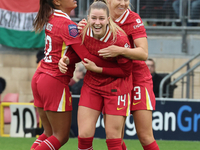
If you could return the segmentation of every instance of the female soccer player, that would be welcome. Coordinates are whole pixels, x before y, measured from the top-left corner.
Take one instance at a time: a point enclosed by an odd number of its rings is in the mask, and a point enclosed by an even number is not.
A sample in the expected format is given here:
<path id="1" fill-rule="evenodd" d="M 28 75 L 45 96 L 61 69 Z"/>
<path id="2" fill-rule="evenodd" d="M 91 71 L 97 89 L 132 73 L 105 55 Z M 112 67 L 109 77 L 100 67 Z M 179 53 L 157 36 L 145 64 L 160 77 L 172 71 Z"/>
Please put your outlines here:
<path id="1" fill-rule="evenodd" d="M 148 56 L 148 46 L 147 37 L 143 22 L 138 14 L 128 9 L 130 0 L 107 0 L 107 1 L 112 19 L 125 31 L 128 36 L 131 46 L 131 48 L 124 48 L 113 45 L 103 50 L 99 51 L 100 56 L 107 57 L 115 57 L 121 55 L 130 59 L 133 59 L 133 67 L 132 71 L 133 79 L 133 83 L 132 98 L 131 109 L 135 124 L 138 137 L 142 145 L 144 150 L 160 150 L 154 138 L 152 128 L 152 110 L 155 110 L 155 97 L 153 91 L 153 87 L 152 78 L 148 68 L 145 62 L 140 60 L 146 60 Z"/>
<path id="2" fill-rule="evenodd" d="M 133 84 L 131 110 L 134 120 L 138 137 L 142 146 L 144 150 L 160 150 L 154 138 L 152 128 L 152 110 L 155 110 L 155 97 L 153 91 L 153 87 L 152 78 L 148 68 L 145 62 L 139 60 L 146 60 L 148 57 L 148 46 L 147 37 L 143 22 L 138 14 L 128 9 L 131 0 L 107 0 L 107 3 L 109 7 L 111 18 L 125 31 L 128 37 L 132 48 L 127 48 L 119 47 L 115 45 L 110 46 L 99 51 L 100 56 L 107 57 L 115 57 L 121 55 L 130 59 L 133 59 L 133 67 L 132 71 L 133 81 L 132 79 Z M 81 24 L 79 22 L 79 30 L 87 23 L 84 19 Z M 123 142 L 123 150 L 127 150 L 125 145 Z M 106 1 L 102 0 L 103 1 L 106 3 Z"/>
<path id="3" fill-rule="evenodd" d="M 101 112 L 104 106 L 105 118 L 106 118 L 105 123 L 106 141 L 108 150 L 121 150 L 121 133 L 125 120 L 126 116 L 129 115 L 129 100 L 130 96 L 129 93 L 132 87 L 131 83 L 131 76 L 123 78 L 118 78 L 88 71 L 87 72 L 84 78 L 84 84 L 82 88 L 81 93 L 79 104 L 78 115 L 78 132 L 79 130 L 78 143 L 79 141 L 78 147 L 80 150 L 87 149 L 92 149 L 92 142 L 96 127 L 96 123 L 99 116 Z M 124 47 L 125 46 L 129 46 L 128 38 L 126 36 L 112 21 L 109 17 L 109 12 L 108 8 L 105 3 L 101 2 L 95 2 L 89 7 L 88 18 L 88 23 L 82 32 L 83 41 L 85 46 L 92 54 L 97 55 L 100 48 L 106 47 L 113 44 Z M 125 65 L 128 67 L 131 67 L 131 61 L 121 56 L 113 58 L 107 58 L 111 61 L 116 61 L 120 66 Z M 87 63 L 83 62 L 87 69 L 91 68 Z"/>
<path id="4" fill-rule="evenodd" d="M 93 137 L 95 132 L 95 126 L 98 118 L 104 106 L 105 120 L 106 142 L 109 150 L 122 150 L 121 143 L 121 133 L 125 120 L 126 116 L 129 115 L 129 100 L 130 96 L 129 93 L 132 88 L 131 80 L 131 76 L 126 77 L 122 78 L 118 78 L 106 75 L 99 74 L 102 70 L 98 67 L 100 71 L 96 73 L 90 71 L 99 70 L 92 67 L 96 68 L 96 65 L 86 59 L 83 63 L 87 69 L 92 70 L 87 72 L 84 78 L 84 84 L 81 91 L 81 95 L 79 103 L 78 116 L 78 124 L 79 132 L 78 143 L 79 141 L 78 147 L 80 150 L 87 149 L 93 149 L 92 146 Z M 98 56 L 98 50 L 101 48 L 106 47 L 113 44 L 120 46 L 129 47 L 129 42 L 127 37 L 118 26 L 116 26 L 109 17 L 109 12 L 108 8 L 105 3 L 101 2 L 95 2 L 89 7 L 88 23 L 82 32 L 82 36 L 84 44 L 89 51 L 93 54 Z M 108 60 L 116 62 L 121 66 L 126 66 L 127 70 L 131 73 L 131 66 L 132 62 L 122 56 L 119 56 L 115 58 L 108 58 Z M 114 68 L 112 72 L 115 72 Z"/>
<path id="5" fill-rule="evenodd" d="M 75 54 L 74 56 L 74 50 L 78 54 L 81 59 L 86 58 L 90 59 L 99 65 L 103 67 L 108 65 L 117 67 L 116 63 L 112 63 L 101 59 L 99 57 L 90 55 L 86 48 L 81 44 L 81 39 L 78 35 L 77 25 L 73 22 L 72 22 L 69 16 L 70 12 L 77 6 L 76 1 L 72 0 L 40 0 L 40 8 L 37 16 L 34 22 L 35 31 L 41 31 L 45 25 L 45 57 L 41 62 L 40 66 L 35 73 L 32 79 L 32 88 L 34 99 L 34 104 L 37 108 L 44 128 L 44 133 L 32 144 L 31 150 L 53 150 L 51 149 L 57 150 L 64 144 L 68 141 L 71 123 L 72 100 L 68 85 L 70 79 L 73 75 L 73 72 L 75 67 L 74 63 L 80 60 Z M 61 57 L 65 55 L 66 53 L 71 59 L 68 61 L 72 64 L 68 66 L 68 71 L 64 74 L 60 72 L 58 67 L 58 63 Z"/>

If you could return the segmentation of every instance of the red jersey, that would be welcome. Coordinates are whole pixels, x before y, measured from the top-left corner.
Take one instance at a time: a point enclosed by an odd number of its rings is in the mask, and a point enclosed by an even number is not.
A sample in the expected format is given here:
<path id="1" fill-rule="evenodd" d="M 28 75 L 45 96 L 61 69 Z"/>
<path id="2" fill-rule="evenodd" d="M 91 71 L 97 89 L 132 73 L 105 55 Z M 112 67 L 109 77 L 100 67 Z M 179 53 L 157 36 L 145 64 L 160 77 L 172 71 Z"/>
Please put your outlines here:
<path id="1" fill-rule="evenodd" d="M 131 91 L 132 89 L 131 75 L 127 77 L 122 78 L 114 77 L 107 75 L 96 73 L 89 71 L 87 71 L 85 76 L 84 79 L 84 83 L 91 87 L 95 92 L 106 95 L 120 95 L 125 94 Z M 98 51 L 103 48 L 107 47 L 114 44 L 123 47 L 129 47 L 130 45 L 127 37 L 124 33 L 120 32 L 117 35 L 117 37 L 115 41 L 113 41 L 113 37 L 111 32 L 109 28 L 107 28 L 107 31 L 104 37 L 99 40 L 93 38 L 92 31 L 91 29 L 88 29 L 85 37 L 84 44 L 90 53 L 94 55 L 99 56 Z M 130 68 L 132 64 L 131 60 L 128 59 L 122 56 L 118 56 L 118 57 L 111 58 L 107 58 L 108 61 L 111 61 L 119 64 L 120 67 L 125 67 L 124 63 L 125 64 L 129 63 Z M 127 71 L 131 72 L 131 68 Z"/>
<path id="2" fill-rule="evenodd" d="M 70 81 L 70 79 L 73 75 L 74 70 L 75 68 L 75 64 L 72 64 L 68 66 L 68 70 L 65 74 L 61 73 L 58 67 L 58 63 L 60 59 L 60 58 L 69 53 L 75 53 L 71 47 L 69 46 L 72 44 L 81 43 L 81 41 L 80 41 L 75 38 L 78 34 L 77 27 L 76 29 L 76 24 L 72 21 L 71 20 L 68 15 L 64 13 L 59 10 L 55 10 L 53 14 L 50 17 L 45 29 L 45 56 L 43 60 L 41 61 L 41 65 L 38 69 L 43 72 L 52 76 L 58 79 L 62 82 L 66 84 Z"/>
<path id="3" fill-rule="evenodd" d="M 138 38 L 145 37 L 147 37 L 146 32 L 146 30 L 142 21 L 142 20 L 138 14 L 128 9 L 116 20 L 115 21 L 126 33 L 130 42 L 132 48 L 134 48 L 134 40 Z M 133 67 L 132 71 L 133 81 L 134 84 L 141 84 L 145 82 L 152 82 L 152 77 L 148 68 L 145 62 L 146 61 L 134 60 L 133 61 Z"/>

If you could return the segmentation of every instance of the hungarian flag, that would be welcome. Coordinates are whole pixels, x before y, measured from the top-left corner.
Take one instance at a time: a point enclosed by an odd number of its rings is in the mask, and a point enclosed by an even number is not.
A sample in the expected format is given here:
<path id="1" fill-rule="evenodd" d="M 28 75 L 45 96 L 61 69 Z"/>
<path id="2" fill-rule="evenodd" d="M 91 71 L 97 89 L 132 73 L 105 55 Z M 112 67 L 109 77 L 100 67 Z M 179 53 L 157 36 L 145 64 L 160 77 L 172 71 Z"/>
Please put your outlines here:
<path id="1" fill-rule="evenodd" d="M 35 48 L 40 48 L 45 46 L 44 41 L 45 35 L 44 30 L 40 33 L 35 33 L 33 30 L 33 22 L 36 16 L 40 6 L 39 5 L 39 0 L 0 0 L 0 44 L 16 48 L 22 48 L 26 49 Z"/>

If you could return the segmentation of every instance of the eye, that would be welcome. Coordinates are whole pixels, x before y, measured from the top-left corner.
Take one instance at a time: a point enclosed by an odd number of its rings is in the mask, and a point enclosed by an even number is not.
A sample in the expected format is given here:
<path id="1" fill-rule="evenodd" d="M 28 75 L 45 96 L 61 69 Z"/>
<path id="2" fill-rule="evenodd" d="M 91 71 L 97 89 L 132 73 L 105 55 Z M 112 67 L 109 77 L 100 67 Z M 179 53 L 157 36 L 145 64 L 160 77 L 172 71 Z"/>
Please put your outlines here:
<path id="1" fill-rule="evenodd" d="M 106 18 L 100 18 L 100 20 L 104 20 Z"/>

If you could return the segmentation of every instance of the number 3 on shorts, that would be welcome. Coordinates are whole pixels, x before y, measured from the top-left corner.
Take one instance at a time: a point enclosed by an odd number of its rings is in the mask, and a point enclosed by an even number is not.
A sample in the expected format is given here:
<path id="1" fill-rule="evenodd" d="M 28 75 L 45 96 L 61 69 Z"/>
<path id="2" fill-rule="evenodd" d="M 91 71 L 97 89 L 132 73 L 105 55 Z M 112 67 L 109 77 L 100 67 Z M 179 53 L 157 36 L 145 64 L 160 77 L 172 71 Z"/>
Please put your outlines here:
<path id="1" fill-rule="evenodd" d="M 141 88 L 139 86 L 135 86 L 134 89 L 135 95 L 134 96 L 134 100 L 140 100 L 141 98 Z"/>

